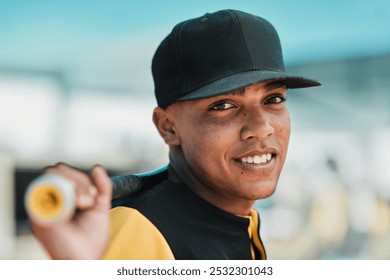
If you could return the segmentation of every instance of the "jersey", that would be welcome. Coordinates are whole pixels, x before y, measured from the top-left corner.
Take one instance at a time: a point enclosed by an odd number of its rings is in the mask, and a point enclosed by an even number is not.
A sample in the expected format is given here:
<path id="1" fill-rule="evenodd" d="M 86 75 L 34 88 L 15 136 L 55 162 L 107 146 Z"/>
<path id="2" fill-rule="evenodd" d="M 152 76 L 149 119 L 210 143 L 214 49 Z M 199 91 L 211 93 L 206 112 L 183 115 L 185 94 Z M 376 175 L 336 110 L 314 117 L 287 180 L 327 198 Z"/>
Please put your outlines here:
<path id="1" fill-rule="evenodd" d="M 257 211 L 252 209 L 249 216 L 237 216 L 222 210 L 204 200 L 187 187 L 184 183 L 166 180 L 150 189 L 126 196 L 115 201 L 110 212 L 110 219 L 111 223 L 109 245 L 102 259 L 173 260 L 183 260 L 266 259 L 266 254 L 259 233 L 260 220 Z"/>

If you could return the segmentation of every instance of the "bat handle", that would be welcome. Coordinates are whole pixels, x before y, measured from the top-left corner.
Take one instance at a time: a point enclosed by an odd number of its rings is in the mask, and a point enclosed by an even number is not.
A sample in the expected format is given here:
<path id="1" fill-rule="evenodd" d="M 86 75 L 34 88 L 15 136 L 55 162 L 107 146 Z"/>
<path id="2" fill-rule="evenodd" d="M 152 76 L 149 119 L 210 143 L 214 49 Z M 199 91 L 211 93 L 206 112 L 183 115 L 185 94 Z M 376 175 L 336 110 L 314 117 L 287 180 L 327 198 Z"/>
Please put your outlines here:
<path id="1" fill-rule="evenodd" d="M 32 181 L 28 187 L 25 194 L 25 207 L 30 219 L 37 223 L 44 225 L 54 224 L 67 218 L 73 214 L 75 210 L 75 205 L 76 197 L 74 187 L 71 181 L 61 176 L 54 174 L 44 174 Z"/>

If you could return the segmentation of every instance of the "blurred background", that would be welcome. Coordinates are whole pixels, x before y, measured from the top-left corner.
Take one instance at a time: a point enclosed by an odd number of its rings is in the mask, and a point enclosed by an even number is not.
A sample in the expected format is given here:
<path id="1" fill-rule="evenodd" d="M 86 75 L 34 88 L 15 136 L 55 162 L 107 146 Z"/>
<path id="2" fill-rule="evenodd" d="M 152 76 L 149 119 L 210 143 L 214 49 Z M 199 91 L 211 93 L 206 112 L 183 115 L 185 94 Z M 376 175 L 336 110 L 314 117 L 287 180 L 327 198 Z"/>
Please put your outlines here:
<path id="1" fill-rule="evenodd" d="M 66 162 L 87 171 L 96 163 L 104 165 L 113 174 L 133 173 L 151 170 L 167 163 L 167 149 L 152 124 L 151 114 L 155 104 L 150 66 L 153 54 L 159 43 L 177 22 L 225 8 L 238 9 L 256 14 L 269 20 L 278 30 L 282 43 L 286 65 L 289 71 L 317 79 L 323 83 L 323 87 L 301 90 L 290 90 L 287 103 L 291 114 L 292 132 L 288 158 L 276 192 L 271 198 L 257 202 L 255 206 L 260 212 L 262 220 L 261 233 L 270 259 L 390 259 L 390 2 L 384 0 L 326 1 L 285 0 L 265 1 L 174 1 L 74 0 L 60 1 L 38 0 L 0 1 L 0 259 L 46 259 L 47 255 L 31 234 L 23 204 L 23 195 L 27 185 L 47 165 Z"/>

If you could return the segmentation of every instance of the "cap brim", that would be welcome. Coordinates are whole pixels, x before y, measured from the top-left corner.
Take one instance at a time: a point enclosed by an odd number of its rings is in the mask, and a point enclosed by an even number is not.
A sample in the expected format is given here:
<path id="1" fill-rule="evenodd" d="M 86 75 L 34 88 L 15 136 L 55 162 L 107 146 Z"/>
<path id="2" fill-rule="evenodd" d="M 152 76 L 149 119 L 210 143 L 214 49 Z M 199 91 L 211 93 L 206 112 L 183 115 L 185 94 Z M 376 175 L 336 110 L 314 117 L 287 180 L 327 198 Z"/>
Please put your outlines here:
<path id="1" fill-rule="evenodd" d="M 322 84 L 317 81 L 310 79 L 283 72 L 269 71 L 252 71 L 248 72 L 244 72 L 229 76 L 215 81 L 197 89 L 182 97 L 176 100 L 179 101 L 192 100 L 199 99 L 216 96 L 223 94 L 257 83 L 275 80 L 281 80 L 285 82 L 287 88 L 302 88 L 319 86 Z"/>

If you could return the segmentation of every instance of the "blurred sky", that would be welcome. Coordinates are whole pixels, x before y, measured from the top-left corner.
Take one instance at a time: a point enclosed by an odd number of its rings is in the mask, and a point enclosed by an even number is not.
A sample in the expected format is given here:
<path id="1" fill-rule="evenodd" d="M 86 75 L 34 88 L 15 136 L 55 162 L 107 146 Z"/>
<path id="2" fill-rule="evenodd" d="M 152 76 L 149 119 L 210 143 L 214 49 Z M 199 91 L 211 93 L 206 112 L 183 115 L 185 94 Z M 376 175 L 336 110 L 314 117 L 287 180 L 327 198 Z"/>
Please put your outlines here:
<path id="1" fill-rule="evenodd" d="M 246 0 L 238 1 L 223 0 L 205 1 L 157 1 L 145 0 L 141 1 L 121 0 L 112 1 L 104 0 L 65 1 L 35 0 L 0 0 L 0 67 L 51 70 L 69 73 L 67 79 L 72 85 L 83 86 L 97 85 L 104 87 L 125 88 L 137 88 L 137 84 L 128 81 L 132 79 L 152 86 L 150 70 L 151 57 L 158 44 L 177 22 L 225 8 L 238 9 L 256 14 L 269 20 L 279 31 L 287 64 L 292 64 L 349 57 L 365 56 L 381 53 L 388 53 L 390 49 L 390 2 L 385 0 L 323 1 L 295 0 L 251 1 Z"/>

